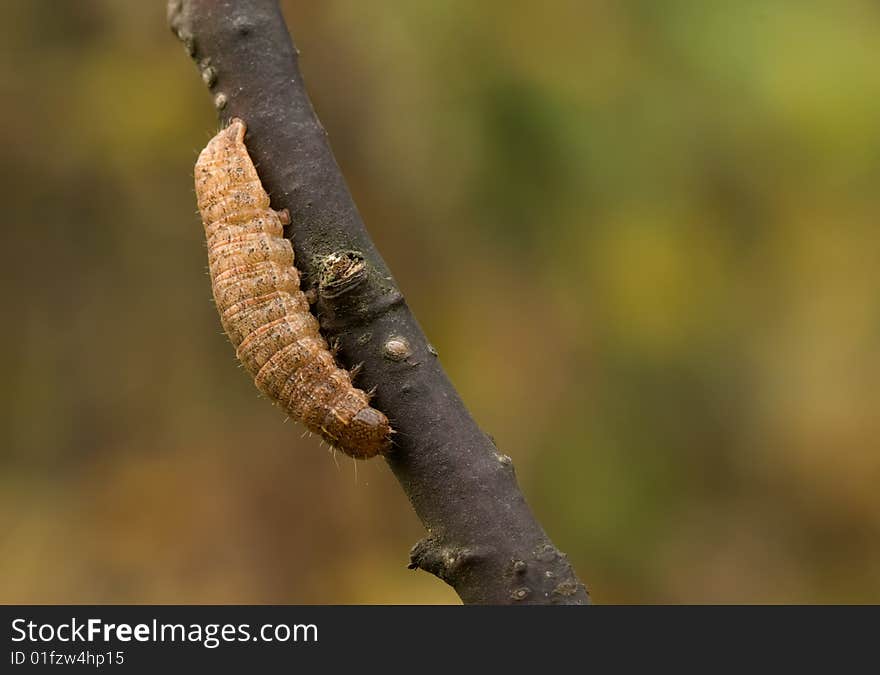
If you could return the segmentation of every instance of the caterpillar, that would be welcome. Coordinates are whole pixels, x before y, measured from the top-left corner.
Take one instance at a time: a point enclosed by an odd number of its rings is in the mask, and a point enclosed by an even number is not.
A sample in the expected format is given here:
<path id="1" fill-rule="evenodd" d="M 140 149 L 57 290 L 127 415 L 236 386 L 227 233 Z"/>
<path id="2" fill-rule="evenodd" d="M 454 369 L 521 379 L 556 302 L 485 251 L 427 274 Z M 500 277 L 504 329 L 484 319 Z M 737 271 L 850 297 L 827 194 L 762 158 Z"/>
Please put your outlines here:
<path id="1" fill-rule="evenodd" d="M 301 288 L 292 245 L 283 235 L 283 226 L 291 222 L 287 211 L 272 211 L 269 199 L 245 145 L 246 123 L 236 117 L 206 145 L 195 164 L 195 185 L 198 207 L 205 230 L 213 294 L 223 327 L 244 367 L 253 375 L 257 388 L 310 430 L 318 434 L 332 446 L 357 459 L 366 459 L 389 450 L 392 431 L 387 416 L 369 405 L 369 394 L 353 386 L 351 372 L 338 367 Z"/>

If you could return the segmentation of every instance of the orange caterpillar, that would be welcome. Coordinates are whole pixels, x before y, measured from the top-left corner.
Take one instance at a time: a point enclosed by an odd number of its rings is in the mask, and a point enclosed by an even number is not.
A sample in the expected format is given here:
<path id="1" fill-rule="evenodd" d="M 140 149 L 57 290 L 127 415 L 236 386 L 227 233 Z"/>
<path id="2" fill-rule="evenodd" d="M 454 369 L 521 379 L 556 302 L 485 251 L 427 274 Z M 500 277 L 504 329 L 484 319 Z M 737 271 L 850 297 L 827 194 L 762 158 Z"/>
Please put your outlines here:
<path id="1" fill-rule="evenodd" d="M 353 458 L 366 459 L 389 450 L 391 430 L 386 415 L 370 406 L 368 394 L 352 385 L 350 372 L 338 367 L 302 292 L 291 243 L 283 237 L 283 225 L 290 223 L 287 211 L 274 212 L 244 143 L 246 124 L 237 118 L 211 140 L 200 155 L 195 166 L 195 188 L 206 235 L 213 293 L 224 330 L 236 349 L 237 357 L 254 377 L 258 388 L 308 428 Z"/>

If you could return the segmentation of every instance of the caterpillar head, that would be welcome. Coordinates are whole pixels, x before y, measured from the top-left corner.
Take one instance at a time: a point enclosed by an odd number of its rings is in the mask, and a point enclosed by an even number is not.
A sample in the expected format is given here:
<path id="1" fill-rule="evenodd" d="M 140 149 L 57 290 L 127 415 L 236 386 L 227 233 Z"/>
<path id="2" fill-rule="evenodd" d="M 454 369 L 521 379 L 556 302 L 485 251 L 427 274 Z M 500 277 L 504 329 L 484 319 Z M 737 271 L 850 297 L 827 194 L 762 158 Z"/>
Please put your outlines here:
<path id="1" fill-rule="evenodd" d="M 367 459 L 386 452 L 390 449 L 391 444 L 390 437 L 392 432 L 387 417 L 381 412 L 371 407 L 366 407 L 361 409 L 341 431 L 337 444 L 348 454 L 357 459 Z"/>

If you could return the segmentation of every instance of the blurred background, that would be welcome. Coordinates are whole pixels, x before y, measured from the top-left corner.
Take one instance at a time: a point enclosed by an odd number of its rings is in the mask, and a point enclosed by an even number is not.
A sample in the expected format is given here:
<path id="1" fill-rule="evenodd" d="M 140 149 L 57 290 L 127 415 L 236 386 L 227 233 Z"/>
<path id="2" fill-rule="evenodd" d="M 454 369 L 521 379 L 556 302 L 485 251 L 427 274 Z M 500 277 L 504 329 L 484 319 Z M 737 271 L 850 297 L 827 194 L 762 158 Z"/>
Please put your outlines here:
<path id="1" fill-rule="evenodd" d="M 741 0 L 735 3 L 628 0 L 302 2 L 283 2 L 311 95 L 370 231 L 475 418 L 515 461 L 523 490 L 554 542 L 567 553 L 597 602 L 880 602 L 880 5 L 870 0 Z M 423 530 L 384 463 L 334 459 L 258 395 L 222 334 L 212 302 L 190 173 L 198 152 L 218 128 L 209 93 L 166 23 L 164 2 L 6 0 L 2 4 L 0 83 L 4 104 L 0 172 L 4 375 L 0 389 L 0 602 L 333 603 L 456 603 L 453 591 L 426 573 L 407 571 L 407 553 Z"/>

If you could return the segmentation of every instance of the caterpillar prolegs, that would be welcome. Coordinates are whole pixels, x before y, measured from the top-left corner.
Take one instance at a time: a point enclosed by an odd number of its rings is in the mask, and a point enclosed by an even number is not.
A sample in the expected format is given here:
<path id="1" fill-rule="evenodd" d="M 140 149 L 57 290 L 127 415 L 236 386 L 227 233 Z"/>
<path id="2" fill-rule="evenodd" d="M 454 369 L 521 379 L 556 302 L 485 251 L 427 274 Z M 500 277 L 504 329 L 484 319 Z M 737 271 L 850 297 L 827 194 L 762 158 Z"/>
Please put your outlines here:
<path id="1" fill-rule="evenodd" d="M 385 415 L 370 406 L 368 394 L 352 385 L 351 374 L 337 366 L 302 290 L 291 243 L 283 237 L 283 225 L 290 223 L 287 211 L 274 212 L 244 143 L 246 125 L 241 119 L 233 119 L 228 127 L 217 134 L 202 151 L 195 166 L 195 185 L 199 209 L 205 229 L 213 293 L 223 328 L 236 349 L 237 357 L 254 377 L 256 386 L 297 420 L 348 455 L 361 459 L 370 458 L 389 449 L 391 428 Z"/>

